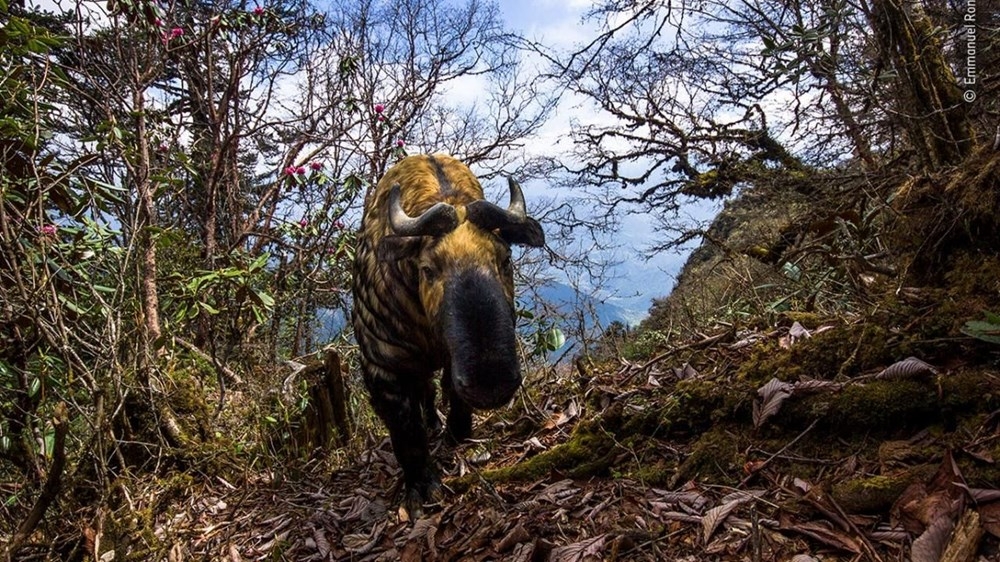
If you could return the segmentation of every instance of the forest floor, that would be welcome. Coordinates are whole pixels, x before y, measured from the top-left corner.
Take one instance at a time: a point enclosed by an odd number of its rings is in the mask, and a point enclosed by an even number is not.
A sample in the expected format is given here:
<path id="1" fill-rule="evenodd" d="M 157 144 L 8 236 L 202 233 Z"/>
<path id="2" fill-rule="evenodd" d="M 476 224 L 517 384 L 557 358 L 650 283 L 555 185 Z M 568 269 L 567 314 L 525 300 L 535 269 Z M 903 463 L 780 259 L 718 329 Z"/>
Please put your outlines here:
<path id="1" fill-rule="evenodd" d="M 498 560 L 855 561 L 1000 561 L 1000 375 L 994 352 L 986 347 L 987 365 L 957 357 L 932 365 L 914 357 L 882 364 L 858 351 L 882 331 L 861 321 L 805 326 L 797 322 L 761 331 L 697 336 L 636 362 L 619 359 L 566 372 L 549 369 L 534 379 L 512 407 L 477 420 L 476 441 L 455 449 L 439 444 L 435 452 L 448 491 L 444 501 L 414 522 L 399 507 L 399 471 L 387 439 L 336 470 L 324 470 L 321 462 L 280 470 L 246 470 L 240 478 L 184 476 L 169 491 L 160 480 L 145 493 L 132 489 L 131 513 L 149 513 L 144 532 L 120 538 L 123 559 L 206 560 Z M 831 373 L 803 359 L 821 352 Z M 98 553 L 115 547 L 90 544 Z"/>

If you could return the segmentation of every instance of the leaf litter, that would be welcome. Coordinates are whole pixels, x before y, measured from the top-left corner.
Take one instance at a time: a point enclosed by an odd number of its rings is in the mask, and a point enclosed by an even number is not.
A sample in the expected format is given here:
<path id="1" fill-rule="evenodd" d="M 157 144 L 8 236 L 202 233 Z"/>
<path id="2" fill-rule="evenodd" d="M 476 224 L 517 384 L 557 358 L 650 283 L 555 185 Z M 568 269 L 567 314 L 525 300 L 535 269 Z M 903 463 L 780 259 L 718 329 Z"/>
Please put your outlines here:
<path id="1" fill-rule="evenodd" d="M 245 474 L 242 480 L 205 479 L 188 490 L 189 499 L 136 495 L 136 512 L 158 506 L 153 524 L 159 541 L 170 546 L 163 560 L 357 560 L 568 561 L 621 560 L 734 561 L 945 560 L 946 553 L 976 552 L 958 562 L 1000 562 L 1000 489 L 967 486 L 951 450 L 975 463 L 987 464 L 989 450 L 1000 437 L 1000 426 L 990 417 L 967 442 L 942 445 L 937 472 L 927 479 L 915 478 L 882 513 L 855 513 L 841 506 L 828 491 L 840 480 L 876 475 L 890 478 L 911 468 L 920 456 L 904 455 L 888 465 L 864 451 L 829 459 L 800 449 L 799 439 L 813 430 L 816 421 L 795 438 L 742 445 L 739 454 L 745 461 L 721 479 L 697 471 L 678 480 L 683 460 L 694 454 L 689 442 L 651 437 L 657 456 L 638 459 L 628 443 L 616 442 L 616 461 L 607 472 L 579 478 L 558 467 L 528 480 L 489 481 L 488 471 L 518 465 L 570 441 L 579 424 L 589 423 L 615 404 L 630 412 L 650 412 L 679 385 L 708 381 L 761 343 L 781 337 L 780 332 L 743 336 L 754 345 L 728 344 L 716 335 L 683 347 L 701 355 L 662 353 L 663 371 L 677 375 L 647 384 L 654 362 L 624 365 L 597 374 L 580 395 L 559 398 L 555 391 L 534 414 L 534 430 L 526 433 L 515 424 L 492 418 L 480 421 L 476 434 L 484 439 L 455 449 L 436 449 L 447 492 L 445 501 L 417 521 L 406 521 L 397 513 L 399 471 L 386 439 L 362 452 L 354 462 L 332 471 L 304 470 L 282 477 L 267 471 Z M 873 377 L 850 380 L 805 379 L 789 383 L 772 378 L 748 399 L 746 422 L 761 436 L 782 423 L 786 405 L 807 396 L 831 396 L 852 385 L 863 385 Z M 919 377 L 938 373 L 921 360 L 909 358 L 881 370 L 879 378 Z M 674 466 L 674 479 L 647 481 L 643 472 L 618 468 L 630 462 L 641 467 Z M 822 478 L 815 482 L 786 471 L 789 459 L 816 465 Z M 904 447 L 926 447 L 937 440 L 922 433 Z M 794 329 L 796 344 L 820 331 Z M 454 487 L 459 478 L 468 485 Z"/>

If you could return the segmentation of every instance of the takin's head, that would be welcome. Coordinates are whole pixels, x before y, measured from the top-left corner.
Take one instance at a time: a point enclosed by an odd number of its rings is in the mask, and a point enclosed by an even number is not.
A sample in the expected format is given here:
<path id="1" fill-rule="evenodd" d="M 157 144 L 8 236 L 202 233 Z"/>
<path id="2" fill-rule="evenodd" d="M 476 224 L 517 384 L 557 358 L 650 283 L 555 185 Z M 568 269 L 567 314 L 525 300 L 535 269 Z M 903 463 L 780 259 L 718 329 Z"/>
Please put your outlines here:
<path id="1" fill-rule="evenodd" d="M 544 245 L 544 235 L 538 221 L 527 216 L 522 192 L 516 181 L 509 179 L 510 202 L 506 210 L 480 198 L 457 207 L 440 201 L 417 216 L 411 216 L 403 209 L 400 185 L 393 185 L 388 198 L 388 222 L 392 235 L 384 239 L 379 251 L 382 259 L 409 260 L 419 277 L 419 296 L 424 314 L 436 340 L 445 344 L 450 361 L 453 390 L 470 406 L 481 409 L 497 408 L 510 401 L 522 381 L 516 347 L 513 274 L 510 245 L 517 244 L 538 247 Z"/>

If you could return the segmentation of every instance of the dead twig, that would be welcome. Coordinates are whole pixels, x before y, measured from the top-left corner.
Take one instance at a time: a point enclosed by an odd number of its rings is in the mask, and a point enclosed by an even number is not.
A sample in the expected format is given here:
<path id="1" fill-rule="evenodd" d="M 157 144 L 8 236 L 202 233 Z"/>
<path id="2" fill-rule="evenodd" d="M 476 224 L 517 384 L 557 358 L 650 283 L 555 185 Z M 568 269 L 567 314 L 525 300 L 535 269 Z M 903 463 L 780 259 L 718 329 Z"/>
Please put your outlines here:
<path id="1" fill-rule="evenodd" d="M 9 561 L 14 559 L 17 552 L 28 538 L 32 534 L 48 508 L 56 498 L 61 488 L 61 479 L 66 460 L 65 451 L 65 442 L 69 427 L 68 420 L 68 411 L 65 403 L 60 402 L 55 408 L 54 417 L 52 421 L 55 431 L 53 449 L 53 459 L 48 471 L 48 475 L 40 493 L 28 515 L 13 535 L 4 553 L 4 559 Z"/>
<path id="2" fill-rule="evenodd" d="M 737 488 L 741 488 L 745 485 L 764 468 L 775 459 L 777 458 L 794 445 L 812 430 L 820 419 L 816 417 L 810 425 L 793 439 L 786 444 L 780 449 L 771 455 L 760 464 L 755 469 L 752 473 L 748 475 L 738 484 Z"/>
<path id="3" fill-rule="evenodd" d="M 653 365 L 674 354 L 689 349 L 694 349 L 711 346 L 732 336 L 732 330 L 727 330 L 716 335 L 705 337 L 704 339 L 670 349 L 655 356 L 642 364 L 638 371 L 644 373 L 648 371 Z"/>

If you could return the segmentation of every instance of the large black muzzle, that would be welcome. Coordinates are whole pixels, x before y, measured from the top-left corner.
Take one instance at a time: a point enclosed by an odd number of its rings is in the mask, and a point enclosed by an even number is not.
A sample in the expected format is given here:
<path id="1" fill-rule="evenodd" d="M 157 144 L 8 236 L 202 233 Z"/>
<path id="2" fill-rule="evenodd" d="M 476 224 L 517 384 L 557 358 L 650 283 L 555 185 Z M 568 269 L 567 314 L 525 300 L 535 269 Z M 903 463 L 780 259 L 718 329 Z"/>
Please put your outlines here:
<path id="1" fill-rule="evenodd" d="M 451 362 L 452 383 L 458 396 L 471 406 L 478 409 L 494 409 L 507 404 L 512 398 L 522 382 L 517 352 L 512 303 L 507 298 L 499 279 L 480 270 L 461 272 L 447 283 L 441 311 L 444 338 L 448 346 Z"/>

